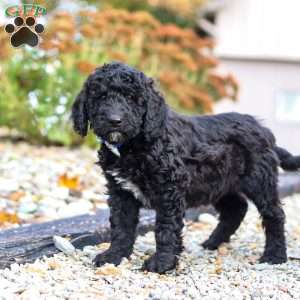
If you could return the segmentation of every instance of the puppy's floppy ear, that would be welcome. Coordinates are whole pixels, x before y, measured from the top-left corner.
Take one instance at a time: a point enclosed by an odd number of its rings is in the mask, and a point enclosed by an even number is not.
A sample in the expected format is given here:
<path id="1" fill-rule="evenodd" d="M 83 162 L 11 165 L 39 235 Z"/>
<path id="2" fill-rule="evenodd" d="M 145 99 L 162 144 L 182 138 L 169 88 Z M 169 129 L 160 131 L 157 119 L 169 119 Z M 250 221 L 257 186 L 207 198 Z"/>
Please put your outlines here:
<path id="1" fill-rule="evenodd" d="M 157 89 L 156 91 L 154 80 L 150 78 L 145 78 L 146 82 L 145 93 L 146 113 L 144 119 L 144 134 L 146 141 L 150 141 L 154 139 L 159 137 L 165 125 L 166 116 L 167 112 L 167 107 L 165 103 L 164 99 Z"/>
<path id="2" fill-rule="evenodd" d="M 85 82 L 82 89 L 81 90 L 77 96 L 73 104 L 72 109 L 71 118 L 73 121 L 73 127 L 76 132 L 82 136 L 86 136 L 87 135 L 88 127 L 88 122 L 87 101 L 87 83 Z"/>

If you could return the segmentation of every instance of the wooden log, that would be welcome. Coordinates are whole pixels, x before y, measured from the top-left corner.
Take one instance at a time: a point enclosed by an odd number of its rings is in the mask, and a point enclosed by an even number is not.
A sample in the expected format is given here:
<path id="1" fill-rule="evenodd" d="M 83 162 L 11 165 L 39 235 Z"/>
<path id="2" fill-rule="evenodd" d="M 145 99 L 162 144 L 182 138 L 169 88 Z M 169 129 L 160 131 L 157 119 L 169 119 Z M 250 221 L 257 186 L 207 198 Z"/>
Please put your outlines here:
<path id="1" fill-rule="evenodd" d="M 109 209 L 105 209 L 96 211 L 96 214 L 87 214 L 38 224 L 34 224 L 17 228 L 0 231 L 0 268 L 8 267 L 13 263 L 23 263 L 32 262 L 38 258 L 45 256 L 51 256 L 60 251 L 54 246 L 53 239 L 54 235 L 69 237 L 73 245 L 77 248 L 81 249 L 87 245 L 95 245 L 104 242 L 108 242 L 110 238 L 109 217 Z M 280 176 L 279 187 L 279 193 L 281 198 L 291 195 L 295 193 L 300 193 L 300 173 L 286 173 Z M 155 215 L 153 211 L 149 211 L 141 210 L 140 222 L 136 233 L 143 234 L 148 231 L 153 229 L 154 225 Z M 188 210 L 186 216 L 187 220 L 196 220 L 201 212 L 209 212 L 215 214 L 215 211 L 210 207 L 200 207 L 200 208 Z"/>
<path id="2" fill-rule="evenodd" d="M 300 193 L 300 172 L 287 172 L 279 175 L 279 185 L 278 189 L 279 193 L 279 196 L 281 199 L 294 194 Z"/>
<path id="3" fill-rule="evenodd" d="M 14 263 L 19 263 L 32 262 L 38 258 L 45 256 L 51 256 L 60 251 L 54 246 L 53 239 L 54 235 L 69 237 L 76 248 L 82 248 L 86 245 L 95 245 L 104 242 L 108 242 L 110 238 L 109 221 L 109 209 L 105 209 L 96 211 L 96 214 L 87 214 L 39 224 L 34 224 L 14 229 L 10 229 L 0 232 L 0 268 L 4 268 Z M 141 213 L 140 223 L 138 229 L 138 233 L 142 234 L 150 230 L 154 223 L 154 213 L 151 211 Z"/>
<path id="4" fill-rule="evenodd" d="M 54 246 L 53 237 L 54 235 L 66 237 L 70 238 L 71 242 L 77 249 L 81 249 L 87 245 L 96 245 L 103 242 L 109 242 L 110 238 L 109 215 L 109 209 L 102 209 L 93 214 L 88 214 L 42 223 L 19 227 L 19 228 L 0 231 L 0 269 L 8 267 L 13 263 L 23 263 L 32 262 L 44 256 L 51 256 L 60 251 Z M 155 213 L 150 210 L 141 210 L 140 219 L 137 231 L 138 234 L 144 234 L 153 229 L 155 220 Z M 187 219 L 192 220 L 196 220 L 200 212 L 214 212 L 212 208 L 200 208 L 187 210 Z"/>

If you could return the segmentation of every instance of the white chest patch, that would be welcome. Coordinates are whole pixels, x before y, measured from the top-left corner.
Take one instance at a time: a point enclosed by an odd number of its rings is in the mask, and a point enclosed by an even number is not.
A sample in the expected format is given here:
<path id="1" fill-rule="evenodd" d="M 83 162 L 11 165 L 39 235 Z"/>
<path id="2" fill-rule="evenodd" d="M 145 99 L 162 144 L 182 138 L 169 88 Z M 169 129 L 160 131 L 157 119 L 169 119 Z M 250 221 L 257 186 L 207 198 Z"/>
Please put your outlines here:
<path id="1" fill-rule="evenodd" d="M 143 193 L 138 186 L 130 181 L 120 177 L 118 172 L 116 171 L 106 171 L 113 176 L 115 180 L 122 188 L 123 189 L 131 192 L 136 199 L 142 203 L 144 207 L 149 208 L 151 207 L 149 200 L 145 197 Z"/>

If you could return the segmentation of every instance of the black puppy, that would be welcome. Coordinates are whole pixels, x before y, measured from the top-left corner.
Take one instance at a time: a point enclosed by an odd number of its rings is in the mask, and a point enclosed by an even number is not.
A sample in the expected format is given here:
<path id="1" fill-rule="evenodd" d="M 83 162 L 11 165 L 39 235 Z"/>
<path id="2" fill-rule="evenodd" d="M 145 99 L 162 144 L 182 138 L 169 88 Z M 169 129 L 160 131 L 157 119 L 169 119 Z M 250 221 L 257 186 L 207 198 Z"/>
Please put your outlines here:
<path id="1" fill-rule="evenodd" d="M 142 73 L 124 64 L 118 63 L 111 63 L 98 68 L 87 79 L 73 106 L 72 115 L 75 130 L 84 137 L 87 133 L 89 126 L 103 142 L 99 155 L 99 162 L 108 181 L 111 231 L 111 245 L 109 249 L 95 258 L 94 263 L 99 266 L 105 263 L 119 264 L 123 257 L 129 257 L 133 250 L 140 207 L 153 208 L 156 212 L 155 236 L 156 240 L 156 253 L 144 263 L 144 270 L 162 273 L 175 267 L 182 249 L 182 231 L 185 208 L 202 204 L 213 204 L 220 213 L 220 222 L 207 241 L 203 243 L 204 248 L 215 249 L 223 242 L 228 242 L 231 235 L 237 230 L 247 211 L 247 200 L 251 200 L 256 206 L 262 218 L 266 236 L 265 249 L 260 261 L 275 264 L 283 263 L 287 260 L 284 230 L 285 217 L 278 196 L 277 188 L 278 166 L 286 170 L 298 170 L 300 166 L 300 156 L 295 157 L 285 150 L 276 146 L 275 139 L 271 132 L 251 116 L 232 113 L 209 116 L 185 116 L 176 113 L 169 108 L 155 86 L 153 80 Z"/>

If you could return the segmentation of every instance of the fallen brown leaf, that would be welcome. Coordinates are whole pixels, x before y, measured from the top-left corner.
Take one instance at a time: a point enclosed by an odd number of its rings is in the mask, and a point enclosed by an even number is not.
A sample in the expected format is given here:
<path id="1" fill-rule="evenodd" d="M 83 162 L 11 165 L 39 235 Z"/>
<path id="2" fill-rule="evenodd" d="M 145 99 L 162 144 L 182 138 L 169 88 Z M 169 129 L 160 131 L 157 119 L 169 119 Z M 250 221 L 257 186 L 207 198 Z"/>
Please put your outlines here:
<path id="1" fill-rule="evenodd" d="M 40 274 L 40 275 L 44 276 L 46 273 L 44 270 L 30 266 L 26 268 L 26 271 L 32 273 Z"/>
<path id="2" fill-rule="evenodd" d="M 3 211 L 1 212 L 0 213 L 0 225 L 4 224 L 5 223 L 20 223 L 20 221 L 17 215 L 15 214 L 11 214 Z"/>
<path id="3" fill-rule="evenodd" d="M 209 225 L 204 223 L 196 222 L 198 223 L 193 223 L 189 225 L 188 226 L 190 230 L 202 230 L 207 228 L 211 226 Z"/>
<path id="4" fill-rule="evenodd" d="M 218 274 L 219 274 L 223 271 L 222 266 L 223 261 L 222 260 L 220 257 L 217 257 L 215 263 L 215 273 Z"/>
<path id="5" fill-rule="evenodd" d="M 62 266 L 54 259 L 50 259 L 48 262 L 48 266 L 50 270 L 54 270 L 59 268 Z"/>
<path id="6" fill-rule="evenodd" d="M 216 266 L 217 265 L 221 265 L 223 262 L 221 258 L 219 257 L 217 257 L 215 261 Z"/>
<path id="7" fill-rule="evenodd" d="M 120 276 L 122 274 L 121 270 L 114 266 L 115 265 L 110 264 L 106 264 L 97 270 L 95 272 L 96 275 L 113 276 Z"/>
<path id="8" fill-rule="evenodd" d="M 223 245 L 219 247 L 218 250 L 219 255 L 224 256 L 226 256 L 228 253 L 228 248 L 224 245 Z"/>
<path id="9" fill-rule="evenodd" d="M 62 175 L 60 175 L 58 181 L 58 185 L 62 187 L 66 187 L 66 188 L 75 190 L 79 188 L 79 185 L 80 181 L 78 176 L 69 177 L 66 173 Z"/>
<path id="10" fill-rule="evenodd" d="M 25 192 L 21 191 L 15 191 L 17 192 L 13 192 L 9 195 L 9 199 L 13 201 L 18 201 L 23 197 L 25 196 Z"/>
<path id="11" fill-rule="evenodd" d="M 216 274 L 221 274 L 223 270 L 222 267 L 223 266 L 216 266 L 215 271 Z"/>

